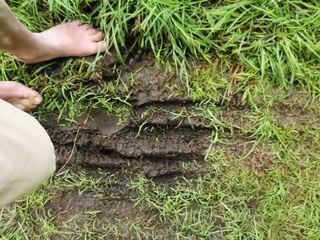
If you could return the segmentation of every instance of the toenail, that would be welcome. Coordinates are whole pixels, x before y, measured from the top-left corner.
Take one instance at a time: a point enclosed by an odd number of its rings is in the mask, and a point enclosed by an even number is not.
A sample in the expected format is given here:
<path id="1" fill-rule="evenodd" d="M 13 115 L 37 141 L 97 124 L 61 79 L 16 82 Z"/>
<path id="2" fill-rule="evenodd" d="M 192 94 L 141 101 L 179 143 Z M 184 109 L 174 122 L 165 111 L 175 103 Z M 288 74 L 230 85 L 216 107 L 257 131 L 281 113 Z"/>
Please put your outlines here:
<path id="1" fill-rule="evenodd" d="M 42 99 L 40 96 L 33 96 L 35 97 L 31 97 L 29 100 L 32 105 L 37 105 L 41 103 Z"/>

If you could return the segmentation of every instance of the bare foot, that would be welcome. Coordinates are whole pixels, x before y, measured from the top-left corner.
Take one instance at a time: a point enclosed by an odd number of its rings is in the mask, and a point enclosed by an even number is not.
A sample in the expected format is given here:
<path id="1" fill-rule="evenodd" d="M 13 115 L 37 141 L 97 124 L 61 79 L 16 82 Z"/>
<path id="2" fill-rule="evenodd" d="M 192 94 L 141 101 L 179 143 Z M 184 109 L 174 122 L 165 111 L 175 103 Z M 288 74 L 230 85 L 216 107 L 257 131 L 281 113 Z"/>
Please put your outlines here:
<path id="1" fill-rule="evenodd" d="M 37 92 L 29 88 L 18 82 L 10 81 L 0 81 L 0 99 L 8 102 L 18 108 L 24 111 L 29 111 L 35 108 L 42 102 L 42 98 L 40 94 Z"/>
<path id="2" fill-rule="evenodd" d="M 33 36 L 35 44 L 35 49 L 25 49 L 24 52 L 15 53 L 16 57 L 23 62 L 29 64 L 38 63 L 56 58 L 76 56 L 79 57 L 87 56 L 106 51 L 108 47 L 107 43 L 103 39 L 103 33 L 88 24 L 84 24 L 79 21 L 75 21 L 73 22 L 60 24 L 50 29 L 40 33 L 34 33 Z"/>

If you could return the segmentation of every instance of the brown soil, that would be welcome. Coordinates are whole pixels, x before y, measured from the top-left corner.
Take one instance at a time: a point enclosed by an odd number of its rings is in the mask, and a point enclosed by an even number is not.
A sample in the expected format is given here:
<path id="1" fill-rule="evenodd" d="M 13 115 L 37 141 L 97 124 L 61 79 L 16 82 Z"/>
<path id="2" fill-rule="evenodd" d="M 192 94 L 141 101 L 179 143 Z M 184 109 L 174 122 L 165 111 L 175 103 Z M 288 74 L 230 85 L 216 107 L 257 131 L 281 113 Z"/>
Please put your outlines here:
<path id="1" fill-rule="evenodd" d="M 199 174 L 210 170 L 210 166 L 204 159 L 208 151 L 214 153 L 221 149 L 231 158 L 236 157 L 247 156 L 244 167 L 259 174 L 265 174 L 270 169 L 275 158 L 269 145 L 255 145 L 253 139 L 237 130 L 252 125 L 254 121 L 248 117 L 252 110 L 237 104 L 225 106 L 217 118 L 228 126 L 235 128 L 233 133 L 227 127 L 219 137 L 220 142 L 210 147 L 210 140 L 213 130 L 207 121 L 198 117 L 196 106 L 187 96 L 183 82 L 173 74 L 163 71 L 147 56 L 137 62 L 132 61 L 130 66 L 122 74 L 123 84 L 119 84 L 117 92 L 124 95 L 131 91 L 130 100 L 133 106 L 133 110 L 130 116 L 124 120 L 109 114 L 101 109 L 94 109 L 80 118 L 78 123 L 68 126 L 62 126 L 54 122 L 46 122 L 45 126 L 55 145 L 59 167 L 68 168 L 75 171 L 80 168 L 97 178 L 108 179 L 111 175 L 117 178 L 112 184 L 106 184 L 103 193 L 86 192 L 81 194 L 73 190 L 60 190 L 57 195 L 46 207 L 55 216 L 58 226 L 63 230 L 63 224 L 72 220 L 75 226 L 90 224 L 105 224 L 117 230 L 121 239 L 134 239 L 128 223 L 146 221 L 150 215 L 149 209 L 140 209 L 133 204 L 133 199 L 137 196 L 128 186 L 130 178 L 141 173 L 157 182 L 164 184 L 174 184 L 180 175 L 191 179 Z M 319 125 L 319 116 L 310 114 L 307 118 L 303 113 L 304 109 L 298 101 L 294 109 L 281 105 L 274 109 L 274 116 L 279 124 L 309 124 L 311 121 Z M 98 218 L 92 219 L 84 213 L 95 210 Z M 149 231 L 151 235 L 156 232 L 156 224 L 155 228 Z M 79 218 L 73 217 L 79 214 Z"/>
<path id="2" fill-rule="evenodd" d="M 196 116 L 196 110 L 195 105 L 187 96 L 183 82 L 173 74 L 163 70 L 155 64 L 154 60 L 149 55 L 145 55 L 137 61 L 132 60 L 130 65 L 121 73 L 122 84 L 118 84 L 117 91 L 120 95 L 125 95 L 130 92 L 130 101 L 134 107 L 131 115 L 125 120 L 120 121 L 117 117 L 98 108 L 93 110 L 79 119 L 78 123 L 70 127 L 63 127 L 54 122 L 44 124 L 55 145 L 59 164 L 64 165 L 68 160 L 68 164 L 109 169 L 128 167 L 142 171 L 147 176 L 152 178 L 167 175 L 175 175 L 183 172 L 181 165 L 195 160 L 203 163 L 210 142 L 209 137 L 212 131 L 204 120 Z"/>
<path id="3" fill-rule="evenodd" d="M 124 84 L 118 84 L 117 91 L 119 95 L 125 95 L 131 92 L 130 101 L 133 106 L 131 115 L 121 120 L 116 116 L 108 113 L 102 109 L 93 109 L 88 113 L 79 118 L 76 124 L 64 126 L 51 120 L 44 123 L 44 127 L 48 130 L 56 149 L 58 169 L 71 169 L 71 171 L 84 171 L 95 178 L 103 179 L 106 183 L 103 192 L 98 193 L 89 191 L 79 194 L 77 190 L 67 189 L 58 190 L 57 194 L 46 206 L 47 211 L 51 212 L 60 230 L 67 230 L 66 225 L 80 231 L 79 226 L 94 226 L 98 229 L 115 229 L 119 236 L 108 235 L 107 239 L 134 239 L 130 225 L 140 223 L 142 228 L 146 220 L 150 224 L 152 213 L 151 209 L 134 206 L 135 192 L 129 188 L 130 179 L 142 174 L 158 183 L 172 185 L 177 183 L 179 176 L 193 177 L 199 173 L 208 171 L 207 163 L 204 159 L 210 144 L 210 137 L 212 130 L 206 121 L 198 117 L 195 104 L 188 98 L 182 82 L 173 74 L 160 69 L 152 60 L 146 56 L 138 61 L 132 60 L 130 65 L 123 71 L 121 78 Z M 158 222 L 154 222 L 154 229 L 147 229 L 150 237 L 161 229 L 161 235 L 164 236 L 164 225 L 157 229 Z M 87 214 L 89 212 L 95 212 L 94 217 Z M 112 181 L 107 180 L 112 176 Z M 103 236 L 103 230 L 99 235 Z"/>

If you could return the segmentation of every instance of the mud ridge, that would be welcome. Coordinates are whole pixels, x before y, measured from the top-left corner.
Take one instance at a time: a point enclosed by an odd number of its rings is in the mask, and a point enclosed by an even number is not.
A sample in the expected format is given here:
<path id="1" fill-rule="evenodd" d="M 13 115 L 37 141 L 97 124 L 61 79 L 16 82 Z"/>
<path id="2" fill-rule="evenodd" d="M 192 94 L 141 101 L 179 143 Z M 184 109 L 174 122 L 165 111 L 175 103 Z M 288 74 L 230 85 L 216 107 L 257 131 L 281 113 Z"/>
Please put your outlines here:
<path id="1" fill-rule="evenodd" d="M 129 127 L 109 136 L 102 135 L 97 130 L 85 129 L 80 130 L 63 127 L 47 127 L 49 133 L 56 147 L 57 156 L 59 164 L 64 164 L 67 159 L 69 159 L 73 148 L 72 160 L 72 164 L 81 165 L 87 167 L 116 168 L 129 167 L 141 170 L 149 177 L 158 177 L 156 176 L 175 174 L 182 171 L 180 166 L 186 162 L 190 162 L 194 160 L 203 161 L 204 157 L 209 146 L 209 141 L 208 136 L 210 132 L 206 130 L 197 131 L 190 129 L 174 129 L 170 128 L 164 129 L 160 128 L 149 131 L 144 130 L 139 134 L 139 129 Z"/>

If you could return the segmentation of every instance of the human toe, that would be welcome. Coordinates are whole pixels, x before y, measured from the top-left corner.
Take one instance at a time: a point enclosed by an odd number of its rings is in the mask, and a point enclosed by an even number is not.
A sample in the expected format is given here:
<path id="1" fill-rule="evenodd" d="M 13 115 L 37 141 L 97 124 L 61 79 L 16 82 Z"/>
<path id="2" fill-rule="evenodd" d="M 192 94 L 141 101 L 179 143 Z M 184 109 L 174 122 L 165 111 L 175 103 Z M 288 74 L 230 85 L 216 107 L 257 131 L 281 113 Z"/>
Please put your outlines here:
<path id="1" fill-rule="evenodd" d="M 92 41 L 99 42 L 103 40 L 104 36 L 105 35 L 101 32 L 97 32 L 96 34 L 92 35 Z"/>

